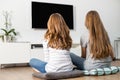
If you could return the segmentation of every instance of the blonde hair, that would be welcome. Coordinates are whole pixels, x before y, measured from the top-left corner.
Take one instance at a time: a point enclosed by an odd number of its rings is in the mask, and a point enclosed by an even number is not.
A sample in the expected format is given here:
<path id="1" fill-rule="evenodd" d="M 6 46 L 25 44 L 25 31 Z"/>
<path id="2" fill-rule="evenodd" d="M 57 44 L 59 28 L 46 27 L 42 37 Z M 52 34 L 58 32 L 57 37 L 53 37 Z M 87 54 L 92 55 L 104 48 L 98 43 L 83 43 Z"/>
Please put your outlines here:
<path id="1" fill-rule="evenodd" d="M 86 16 L 86 19 L 85 24 L 88 30 L 89 30 L 90 36 L 89 40 L 90 46 L 90 53 L 91 53 L 93 58 L 98 59 L 104 58 L 109 56 L 111 52 L 112 53 L 113 53 L 112 46 L 111 46 L 109 38 L 107 33 L 101 20 L 99 15 L 97 11 L 89 11 Z"/>
<path id="2" fill-rule="evenodd" d="M 49 42 L 48 41 L 48 46 L 53 48 L 60 49 L 65 49 L 69 50 L 70 49 L 72 44 L 72 40 L 70 36 L 70 32 L 68 27 L 63 17 L 61 17 L 63 16 L 58 13 L 54 13 L 50 15 L 47 25 L 48 27 L 47 31 L 44 37 L 45 37 L 45 40 L 46 38 Z"/>

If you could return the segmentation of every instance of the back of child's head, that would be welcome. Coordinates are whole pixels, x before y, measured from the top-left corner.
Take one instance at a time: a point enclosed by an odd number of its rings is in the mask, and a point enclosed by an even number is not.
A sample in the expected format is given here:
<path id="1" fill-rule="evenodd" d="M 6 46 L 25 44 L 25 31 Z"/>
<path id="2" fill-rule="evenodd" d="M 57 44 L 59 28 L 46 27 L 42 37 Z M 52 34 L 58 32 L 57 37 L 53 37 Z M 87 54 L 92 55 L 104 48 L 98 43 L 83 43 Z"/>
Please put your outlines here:
<path id="1" fill-rule="evenodd" d="M 48 27 L 47 31 L 45 35 L 45 39 L 50 40 L 48 42 L 48 46 L 53 48 L 60 49 L 68 49 L 69 50 L 70 49 L 72 44 L 72 40 L 70 36 L 70 33 L 69 28 L 66 23 L 64 19 L 61 14 L 57 13 L 54 13 L 50 15 L 47 25 Z"/>
<path id="2" fill-rule="evenodd" d="M 111 44 L 109 38 L 109 37 L 106 30 L 105 29 L 103 24 L 100 18 L 100 16 L 97 11 L 93 10 L 89 11 L 86 15 L 86 17 L 85 24 L 88 30 L 90 35 L 89 39 L 90 49 L 91 54 L 92 52 L 93 58 L 94 58 L 98 59 L 107 57 L 111 54 L 109 53 L 113 53 Z"/>

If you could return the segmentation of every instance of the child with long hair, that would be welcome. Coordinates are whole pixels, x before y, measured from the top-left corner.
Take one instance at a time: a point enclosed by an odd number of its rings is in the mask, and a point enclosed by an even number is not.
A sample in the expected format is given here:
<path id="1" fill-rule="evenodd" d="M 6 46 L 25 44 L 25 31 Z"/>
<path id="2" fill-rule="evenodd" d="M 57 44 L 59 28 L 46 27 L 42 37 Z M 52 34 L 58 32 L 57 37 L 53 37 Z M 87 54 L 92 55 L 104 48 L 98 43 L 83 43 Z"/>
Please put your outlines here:
<path id="1" fill-rule="evenodd" d="M 50 72 L 60 72 L 69 71 L 73 70 L 73 65 L 71 60 L 70 53 L 69 51 L 72 45 L 72 40 L 70 36 L 70 32 L 68 27 L 64 19 L 61 14 L 57 13 L 52 13 L 54 14 L 51 14 L 48 21 L 47 26 L 48 27 L 46 32 L 44 36 L 43 47 L 44 52 L 45 56 L 45 61 L 42 61 L 34 58 L 30 60 L 30 66 L 36 70 L 38 70 L 38 71 L 43 73 Z"/>
<path id="2" fill-rule="evenodd" d="M 86 16 L 85 23 L 86 29 L 87 27 L 88 32 L 87 32 L 83 35 L 82 35 L 80 39 L 81 49 L 82 52 L 80 53 L 82 54 L 81 57 L 77 56 L 76 55 L 71 53 L 71 57 L 74 65 L 76 65 L 78 69 L 83 70 L 88 70 L 92 69 L 99 68 L 109 67 L 111 62 L 114 57 L 113 49 L 110 42 L 108 35 L 101 20 L 99 15 L 97 11 L 91 10 L 93 11 L 89 11 Z"/>

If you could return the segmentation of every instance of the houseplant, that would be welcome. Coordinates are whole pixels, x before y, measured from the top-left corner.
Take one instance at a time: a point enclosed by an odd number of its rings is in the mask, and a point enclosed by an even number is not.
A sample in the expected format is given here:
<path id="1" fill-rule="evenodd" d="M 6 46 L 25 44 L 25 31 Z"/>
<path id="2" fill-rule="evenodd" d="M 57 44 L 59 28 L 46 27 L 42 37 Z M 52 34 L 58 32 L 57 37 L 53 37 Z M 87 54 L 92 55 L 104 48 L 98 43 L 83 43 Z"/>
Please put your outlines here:
<path id="1" fill-rule="evenodd" d="M 2 34 L 0 34 L 0 38 L 2 38 L 2 41 L 5 42 L 13 42 L 15 38 L 15 37 L 17 34 L 17 33 L 14 28 L 10 28 L 12 27 L 11 21 L 9 20 L 11 20 L 10 13 L 6 11 L 5 10 L 4 15 L 5 21 L 4 26 L 5 27 L 0 29 L 2 32 Z"/>

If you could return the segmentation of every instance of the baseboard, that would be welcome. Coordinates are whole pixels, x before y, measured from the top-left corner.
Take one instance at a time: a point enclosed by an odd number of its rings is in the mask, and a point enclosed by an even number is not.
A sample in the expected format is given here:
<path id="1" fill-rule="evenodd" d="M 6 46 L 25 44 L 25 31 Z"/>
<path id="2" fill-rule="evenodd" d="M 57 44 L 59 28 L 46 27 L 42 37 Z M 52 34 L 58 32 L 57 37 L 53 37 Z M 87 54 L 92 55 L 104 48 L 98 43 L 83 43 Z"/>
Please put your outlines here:
<path id="1" fill-rule="evenodd" d="M 0 68 L 5 68 L 18 67 L 25 67 L 29 66 L 29 63 L 16 63 L 12 64 L 1 64 Z"/>

